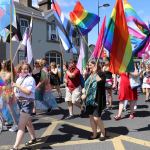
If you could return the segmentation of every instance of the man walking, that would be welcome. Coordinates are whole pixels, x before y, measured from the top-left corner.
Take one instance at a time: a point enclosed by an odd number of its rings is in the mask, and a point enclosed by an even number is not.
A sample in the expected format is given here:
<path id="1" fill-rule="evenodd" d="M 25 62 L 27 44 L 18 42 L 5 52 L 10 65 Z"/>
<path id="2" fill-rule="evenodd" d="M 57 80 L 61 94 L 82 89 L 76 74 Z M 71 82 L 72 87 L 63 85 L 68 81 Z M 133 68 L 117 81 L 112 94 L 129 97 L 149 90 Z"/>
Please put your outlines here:
<path id="1" fill-rule="evenodd" d="M 66 70 L 65 83 L 66 81 L 66 94 L 65 101 L 66 101 L 68 105 L 69 115 L 65 118 L 68 119 L 72 119 L 74 118 L 73 113 L 73 105 L 75 105 L 79 108 L 81 109 L 81 113 L 84 109 L 84 106 L 83 108 L 80 102 L 81 102 L 81 87 L 80 76 L 80 72 L 78 68 L 76 66 L 76 62 L 75 60 L 71 60 L 69 66 L 68 70 Z"/>

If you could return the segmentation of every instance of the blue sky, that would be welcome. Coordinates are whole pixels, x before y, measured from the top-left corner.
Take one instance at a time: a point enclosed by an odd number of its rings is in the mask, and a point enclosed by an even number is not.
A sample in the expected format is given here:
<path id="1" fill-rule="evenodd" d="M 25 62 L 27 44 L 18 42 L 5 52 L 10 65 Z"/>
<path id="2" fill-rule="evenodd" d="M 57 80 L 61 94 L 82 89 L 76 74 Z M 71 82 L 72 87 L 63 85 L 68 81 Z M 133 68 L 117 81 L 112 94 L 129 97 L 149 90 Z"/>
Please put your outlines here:
<path id="1" fill-rule="evenodd" d="M 128 0 L 128 1 L 132 6 L 141 18 L 146 22 L 150 21 L 150 10 L 149 12 L 150 6 L 150 0 Z M 104 7 L 99 9 L 100 19 L 101 17 L 100 25 L 101 27 L 102 20 L 106 14 L 107 20 L 107 22 L 111 14 L 113 8 L 115 4 L 116 0 L 99 0 L 100 5 L 102 5 L 109 2 L 110 6 L 105 8 Z M 62 11 L 66 14 L 64 15 L 69 16 L 69 12 L 72 11 L 77 0 L 55 0 L 60 4 Z M 98 0 L 80 0 L 80 1 L 86 10 L 93 13 L 98 14 Z M 98 28 L 96 25 L 91 32 L 89 34 L 89 44 L 95 44 L 98 36 Z M 36 4 L 38 0 L 33 0 L 33 3 Z"/>

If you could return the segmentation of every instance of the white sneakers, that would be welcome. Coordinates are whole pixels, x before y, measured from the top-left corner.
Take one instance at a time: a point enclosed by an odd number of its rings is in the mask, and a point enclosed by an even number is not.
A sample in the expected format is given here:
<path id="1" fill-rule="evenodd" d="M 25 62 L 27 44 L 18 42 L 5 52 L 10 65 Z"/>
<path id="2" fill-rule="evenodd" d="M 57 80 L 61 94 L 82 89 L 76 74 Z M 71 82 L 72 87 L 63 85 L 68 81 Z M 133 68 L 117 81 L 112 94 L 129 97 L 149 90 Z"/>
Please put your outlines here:
<path id="1" fill-rule="evenodd" d="M 8 130 L 12 132 L 16 132 L 18 130 L 18 126 L 16 125 L 14 125 Z"/>

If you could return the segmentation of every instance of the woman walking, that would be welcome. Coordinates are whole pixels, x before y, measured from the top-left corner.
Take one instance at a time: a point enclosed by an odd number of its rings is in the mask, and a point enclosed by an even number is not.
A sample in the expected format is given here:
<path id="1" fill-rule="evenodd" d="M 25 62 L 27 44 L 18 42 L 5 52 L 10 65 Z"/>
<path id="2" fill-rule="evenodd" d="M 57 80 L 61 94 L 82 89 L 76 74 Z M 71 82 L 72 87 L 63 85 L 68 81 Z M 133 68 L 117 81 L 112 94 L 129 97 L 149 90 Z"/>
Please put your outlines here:
<path id="1" fill-rule="evenodd" d="M 112 74 L 109 70 L 109 58 L 105 58 L 105 63 L 103 67 L 103 71 L 104 71 L 106 77 L 106 81 L 105 85 L 106 89 L 106 97 L 107 103 L 108 107 L 107 105 L 108 109 L 112 109 L 112 93 L 113 79 Z"/>
<path id="2" fill-rule="evenodd" d="M 129 76 L 131 75 L 136 77 L 137 75 L 138 77 L 138 72 L 135 72 L 131 73 L 121 73 L 120 76 L 119 91 L 119 97 L 118 95 L 119 101 L 119 107 L 118 114 L 115 116 L 114 117 L 115 120 L 119 120 L 121 119 L 121 115 L 123 110 L 124 105 L 124 101 L 127 100 L 130 102 L 130 112 L 131 110 L 129 117 L 129 119 L 133 119 L 134 117 L 134 107 L 138 98 L 137 95 L 137 88 L 133 88 L 133 89 L 131 88 L 130 83 Z"/>
<path id="3" fill-rule="evenodd" d="M 144 93 L 146 94 L 145 98 L 145 102 L 150 102 L 150 64 L 148 64 L 150 63 L 146 64 L 146 68 L 144 72 L 143 73 L 143 82 L 142 86 L 143 92 Z"/>
<path id="4" fill-rule="evenodd" d="M 13 90 L 11 84 L 11 66 L 10 61 L 3 61 L 1 64 L 1 68 L 0 75 L 1 79 L 5 82 L 5 84 L 2 88 L 2 99 L 4 103 L 3 108 L 5 104 L 5 108 L 4 112 L 5 110 L 7 115 L 6 117 L 6 121 L 8 121 L 8 124 L 10 118 L 8 113 L 10 113 L 10 115 L 13 121 L 13 126 L 8 130 L 15 133 L 18 129 L 17 120 L 17 115 L 14 108 L 15 101 L 14 99 Z M 13 75 L 14 73 L 14 68 L 13 70 Z"/>
<path id="5" fill-rule="evenodd" d="M 92 60 L 89 63 L 90 75 L 86 81 L 85 84 L 85 94 L 83 90 L 84 95 L 82 95 L 82 98 L 83 100 L 86 99 L 86 112 L 89 116 L 90 118 L 90 122 L 93 133 L 93 135 L 89 137 L 89 140 L 95 139 L 99 136 L 99 140 L 103 141 L 104 139 L 105 141 L 106 135 L 104 125 L 101 119 L 101 114 L 106 105 L 105 85 L 105 77 L 104 73 L 99 70 L 96 65 L 96 62 Z M 100 129 L 100 137 L 97 132 L 97 129 Z"/>
<path id="6" fill-rule="evenodd" d="M 24 63 L 21 67 L 21 74 L 19 78 L 17 79 L 16 83 L 12 83 L 13 88 L 14 86 L 15 95 L 17 99 L 20 110 L 20 115 L 18 127 L 18 130 L 15 143 L 12 149 L 10 150 L 17 150 L 21 142 L 24 135 L 25 129 L 26 126 L 27 128 L 27 129 L 29 132 L 31 138 L 32 139 L 25 144 L 27 146 L 32 144 L 36 142 L 36 138 L 34 128 L 32 124 L 31 118 L 31 114 L 34 106 L 35 92 L 36 85 L 35 82 L 34 78 L 32 77 L 30 73 L 31 73 L 31 69 L 29 64 Z"/>
<path id="7" fill-rule="evenodd" d="M 62 98 L 62 94 L 60 90 L 60 80 L 58 74 L 58 69 L 55 62 L 51 62 L 50 67 L 51 65 L 50 76 L 50 83 L 54 89 L 55 87 L 58 93 L 58 98 L 61 99 Z"/>

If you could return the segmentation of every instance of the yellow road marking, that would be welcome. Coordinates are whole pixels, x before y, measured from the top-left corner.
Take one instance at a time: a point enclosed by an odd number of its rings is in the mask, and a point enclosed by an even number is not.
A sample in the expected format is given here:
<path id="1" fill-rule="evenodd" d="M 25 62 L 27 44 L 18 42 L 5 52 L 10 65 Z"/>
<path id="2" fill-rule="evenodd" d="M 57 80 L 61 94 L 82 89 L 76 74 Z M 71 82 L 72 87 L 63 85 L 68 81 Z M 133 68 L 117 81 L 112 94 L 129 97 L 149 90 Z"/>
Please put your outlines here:
<path id="1" fill-rule="evenodd" d="M 113 142 L 114 148 L 116 150 L 125 150 L 125 149 L 122 142 L 119 137 L 115 137 L 117 138 L 112 139 L 112 144 Z"/>
<path id="2" fill-rule="evenodd" d="M 86 140 L 82 139 L 84 140 L 69 141 L 67 141 L 63 143 L 57 143 L 49 145 L 50 146 L 54 147 L 65 146 L 74 145 L 87 144 L 98 143 L 102 142 L 97 139 L 93 140 L 89 140 L 85 139 Z M 107 140 L 104 142 L 109 141 L 111 140 Z"/>
<path id="3" fill-rule="evenodd" d="M 82 144 L 86 144 L 99 143 L 100 141 L 98 139 L 94 140 L 89 140 L 85 139 L 73 141 L 67 141 L 63 143 L 44 143 L 53 132 L 57 126 L 58 125 L 66 124 L 83 130 L 90 131 L 90 132 L 92 131 L 91 127 L 84 125 L 74 123 L 66 121 L 63 120 L 63 121 L 53 118 L 49 117 L 45 117 L 41 119 L 43 119 L 51 121 L 51 123 L 44 132 L 41 136 L 41 141 L 39 138 L 39 142 L 38 142 L 30 147 L 36 148 L 34 147 L 38 148 L 44 145 L 45 147 L 48 146 L 56 147 L 61 146 L 77 145 Z M 109 132 L 109 136 L 112 138 L 105 141 L 112 141 L 115 150 L 125 150 L 124 146 L 123 145 L 122 140 L 132 143 L 138 144 L 143 146 L 150 147 L 150 142 L 148 141 L 143 140 L 134 138 L 132 137 L 121 135 L 115 133 Z M 0 146 L 0 149 L 8 149 L 13 145 L 2 145 L 4 146 Z M 25 144 L 21 144 L 20 147 L 23 147 L 24 145 Z"/>
<path id="4" fill-rule="evenodd" d="M 121 135 L 120 138 L 121 139 L 125 141 L 137 144 L 142 145 L 148 147 L 150 147 L 150 142 L 145 140 L 137 139 L 132 137 L 126 136 Z"/>

